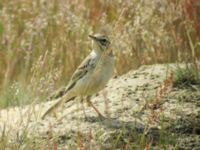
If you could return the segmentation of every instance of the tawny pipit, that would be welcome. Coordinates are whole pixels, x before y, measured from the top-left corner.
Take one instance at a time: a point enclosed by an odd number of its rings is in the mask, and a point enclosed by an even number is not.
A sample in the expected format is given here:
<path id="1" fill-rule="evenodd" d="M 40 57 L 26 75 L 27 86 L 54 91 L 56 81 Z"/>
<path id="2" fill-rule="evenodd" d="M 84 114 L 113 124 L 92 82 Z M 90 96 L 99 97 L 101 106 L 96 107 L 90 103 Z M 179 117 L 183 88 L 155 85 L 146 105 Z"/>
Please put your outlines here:
<path id="1" fill-rule="evenodd" d="M 97 35 L 89 35 L 89 36 L 92 40 L 92 49 L 91 53 L 90 53 L 76 70 L 72 76 L 67 87 L 62 91 L 57 94 L 59 95 L 54 97 L 58 98 L 58 99 L 55 104 L 54 104 L 42 115 L 42 119 L 44 119 L 46 115 L 53 111 L 54 110 L 59 106 L 63 106 L 65 102 L 67 102 L 73 99 L 77 96 L 81 96 L 82 97 L 86 96 L 89 103 L 94 109 L 98 114 L 98 115 L 102 117 L 103 116 L 98 110 L 90 101 L 90 97 L 94 94 L 103 89 L 106 84 L 111 77 L 113 72 L 114 64 L 114 60 L 113 56 L 112 51 L 108 49 L 110 44 L 110 41 L 108 37 L 104 35 L 100 34 L 95 34 Z"/>

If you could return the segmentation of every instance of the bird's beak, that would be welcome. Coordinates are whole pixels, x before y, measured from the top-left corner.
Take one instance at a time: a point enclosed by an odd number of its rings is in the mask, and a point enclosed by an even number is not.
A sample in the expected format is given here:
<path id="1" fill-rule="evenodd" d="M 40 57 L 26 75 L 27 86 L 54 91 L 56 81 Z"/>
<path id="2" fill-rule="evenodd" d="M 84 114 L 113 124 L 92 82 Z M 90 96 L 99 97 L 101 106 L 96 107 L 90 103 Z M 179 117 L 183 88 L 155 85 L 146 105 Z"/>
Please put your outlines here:
<path id="1" fill-rule="evenodd" d="M 97 39 L 95 36 L 91 35 L 88 36 L 94 40 L 98 40 Z"/>

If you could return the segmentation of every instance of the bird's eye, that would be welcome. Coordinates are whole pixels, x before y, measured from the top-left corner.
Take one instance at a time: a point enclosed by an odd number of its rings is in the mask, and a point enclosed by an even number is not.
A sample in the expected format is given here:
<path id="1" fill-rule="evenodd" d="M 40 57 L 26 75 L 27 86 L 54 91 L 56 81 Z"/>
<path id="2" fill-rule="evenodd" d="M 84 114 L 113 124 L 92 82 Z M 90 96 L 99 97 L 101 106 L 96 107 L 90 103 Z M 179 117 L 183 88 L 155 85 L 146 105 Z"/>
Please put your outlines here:
<path id="1" fill-rule="evenodd" d="M 106 41 L 106 39 L 102 39 L 101 41 L 105 43 Z"/>
<path id="2" fill-rule="evenodd" d="M 101 39 L 100 41 L 101 45 L 102 45 L 106 46 L 107 44 L 107 40 L 105 39 Z"/>
<path id="3" fill-rule="evenodd" d="M 107 40 L 105 39 L 101 39 L 100 41 L 104 46 L 107 42 Z"/>

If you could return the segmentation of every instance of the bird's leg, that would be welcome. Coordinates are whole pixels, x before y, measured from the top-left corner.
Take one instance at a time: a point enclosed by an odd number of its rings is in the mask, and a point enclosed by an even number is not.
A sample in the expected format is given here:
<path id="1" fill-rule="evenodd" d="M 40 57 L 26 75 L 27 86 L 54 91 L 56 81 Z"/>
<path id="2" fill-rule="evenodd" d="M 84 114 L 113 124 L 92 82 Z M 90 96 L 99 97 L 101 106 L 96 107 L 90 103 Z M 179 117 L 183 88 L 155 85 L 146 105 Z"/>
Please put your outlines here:
<path id="1" fill-rule="evenodd" d="M 100 113 L 100 112 L 93 104 L 90 100 L 91 98 L 91 96 L 87 96 L 87 104 L 93 108 L 97 113 L 99 116 L 99 117 L 103 118 L 107 118 L 105 116 Z"/>
<path id="2" fill-rule="evenodd" d="M 56 111 L 53 111 L 53 117 L 58 118 L 58 113 L 57 115 Z"/>
<path id="3" fill-rule="evenodd" d="M 81 99 L 81 104 L 82 108 L 85 118 L 87 118 L 87 117 L 84 105 L 84 100 L 82 96 Z"/>

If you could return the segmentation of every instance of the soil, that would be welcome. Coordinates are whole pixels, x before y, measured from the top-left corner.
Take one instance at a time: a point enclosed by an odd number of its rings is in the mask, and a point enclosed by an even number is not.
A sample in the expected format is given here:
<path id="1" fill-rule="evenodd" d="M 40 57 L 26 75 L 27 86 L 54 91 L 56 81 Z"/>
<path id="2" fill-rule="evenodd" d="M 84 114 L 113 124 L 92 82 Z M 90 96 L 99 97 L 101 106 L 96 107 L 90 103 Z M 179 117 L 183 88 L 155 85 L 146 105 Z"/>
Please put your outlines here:
<path id="1" fill-rule="evenodd" d="M 117 76 L 110 80 L 106 88 L 96 95 L 92 97 L 92 102 L 107 118 L 99 118 L 94 110 L 90 107 L 84 104 L 86 115 L 85 117 L 79 98 L 66 104 L 63 110 L 57 110 L 57 115 L 49 115 L 43 120 L 40 119 L 41 114 L 56 101 L 20 107 L 12 108 L 0 111 L 0 135 L 7 135 L 11 142 L 16 143 L 22 142 L 25 134 L 28 138 L 37 139 L 33 141 L 37 143 L 47 140 L 51 141 L 49 145 L 55 144 L 60 149 L 73 149 L 74 147 L 82 149 L 145 149 L 144 145 L 153 149 L 178 149 L 183 150 L 200 149 L 200 93 L 198 89 L 183 87 L 185 88 L 179 88 L 169 85 L 164 81 L 170 80 L 169 76 L 175 65 L 172 64 L 168 65 L 160 65 L 142 66 L 137 70 L 133 70 L 121 76 Z"/>

